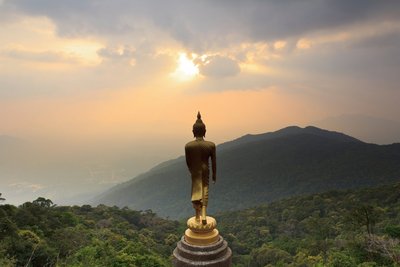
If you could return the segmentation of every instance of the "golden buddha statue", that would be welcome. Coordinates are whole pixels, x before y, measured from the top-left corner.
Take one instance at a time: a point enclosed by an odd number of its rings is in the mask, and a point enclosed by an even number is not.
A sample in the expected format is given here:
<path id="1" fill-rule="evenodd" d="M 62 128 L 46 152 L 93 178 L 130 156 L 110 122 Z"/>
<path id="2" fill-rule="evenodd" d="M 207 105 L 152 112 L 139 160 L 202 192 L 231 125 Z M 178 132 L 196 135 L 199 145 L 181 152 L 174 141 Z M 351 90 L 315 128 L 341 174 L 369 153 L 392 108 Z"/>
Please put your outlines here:
<path id="1" fill-rule="evenodd" d="M 197 120 L 193 126 L 193 132 L 195 140 L 186 144 L 185 148 L 186 162 L 191 174 L 192 183 L 191 200 L 197 215 L 190 217 L 187 221 L 187 228 L 182 238 L 178 241 L 177 246 L 173 252 L 173 265 L 177 267 L 198 266 L 207 266 L 232 267 L 232 252 L 227 243 L 219 234 L 215 218 L 206 215 L 206 210 L 208 203 L 209 177 L 210 175 L 209 163 L 211 158 L 212 170 L 212 178 L 215 184 L 216 178 L 216 147 L 214 143 L 204 140 L 206 129 L 199 112 L 197 116 Z"/>
<path id="2" fill-rule="evenodd" d="M 212 179 L 214 184 L 216 181 L 216 148 L 214 143 L 204 140 L 206 129 L 205 125 L 201 119 L 201 115 L 198 111 L 197 119 L 193 127 L 193 134 L 196 139 L 186 144 L 185 149 L 186 162 L 191 174 L 192 183 L 191 200 L 196 213 L 195 220 L 200 224 L 200 218 L 203 225 L 207 224 L 206 210 L 208 203 L 209 179 L 209 161 L 211 157 L 212 171 Z"/>

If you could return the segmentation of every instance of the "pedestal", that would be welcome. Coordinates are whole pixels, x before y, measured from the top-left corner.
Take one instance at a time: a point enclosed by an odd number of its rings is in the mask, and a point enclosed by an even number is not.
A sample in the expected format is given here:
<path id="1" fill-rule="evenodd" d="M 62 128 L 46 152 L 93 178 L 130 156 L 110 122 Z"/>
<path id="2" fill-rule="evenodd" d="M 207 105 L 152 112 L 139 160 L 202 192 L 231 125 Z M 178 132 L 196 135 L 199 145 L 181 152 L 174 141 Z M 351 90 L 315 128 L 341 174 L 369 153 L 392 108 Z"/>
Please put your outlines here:
<path id="1" fill-rule="evenodd" d="M 185 232 L 185 234 L 179 242 L 173 253 L 173 263 L 175 267 L 207 266 L 212 267 L 231 267 L 231 261 L 232 253 L 227 243 L 219 234 L 218 230 L 216 228 L 216 223 L 215 219 L 211 217 L 207 217 L 207 224 L 205 225 L 195 221 L 194 216 L 187 221 L 188 228 Z"/>

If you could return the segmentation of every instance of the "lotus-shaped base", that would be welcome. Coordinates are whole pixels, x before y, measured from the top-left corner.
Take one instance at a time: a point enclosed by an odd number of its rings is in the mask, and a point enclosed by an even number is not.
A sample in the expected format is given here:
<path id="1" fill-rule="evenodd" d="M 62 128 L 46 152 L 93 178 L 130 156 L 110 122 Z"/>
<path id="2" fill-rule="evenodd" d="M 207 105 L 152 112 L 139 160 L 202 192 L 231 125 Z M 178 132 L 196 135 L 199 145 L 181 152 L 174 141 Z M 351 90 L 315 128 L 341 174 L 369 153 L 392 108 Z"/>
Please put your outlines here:
<path id="1" fill-rule="evenodd" d="M 185 232 L 185 241 L 190 244 L 197 245 L 209 245 L 214 243 L 218 241 L 219 237 L 219 233 L 216 227 L 217 224 L 215 218 L 207 216 L 207 224 L 204 224 L 200 221 L 196 221 L 196 217 L 191 217 L 187 222 L 188 229 Z"/>

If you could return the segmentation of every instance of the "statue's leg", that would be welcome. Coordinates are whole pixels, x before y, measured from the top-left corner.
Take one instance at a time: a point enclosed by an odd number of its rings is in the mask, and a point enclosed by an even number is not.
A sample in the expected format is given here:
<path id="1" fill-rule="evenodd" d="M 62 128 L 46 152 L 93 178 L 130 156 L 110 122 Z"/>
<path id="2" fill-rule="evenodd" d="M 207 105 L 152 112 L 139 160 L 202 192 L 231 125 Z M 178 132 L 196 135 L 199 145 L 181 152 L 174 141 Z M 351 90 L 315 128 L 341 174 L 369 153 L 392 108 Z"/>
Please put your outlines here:
<path id="1" fill-rule="evenodd" d="M 202 206 L 202 222 L 204 225 L 207 224 L 206 209 L 208 205 L 208 193 L 209 187 L 208 183 L 204 183 L 203 186 L 203 191 Z"/>
<path id="2" fill-rule="evenodd" d="M 201 208 L 201 202 L 199 201 L 194 201 L 192 202 L 196 213 L 195 217 L 197 222 L 200 222 Z"/>

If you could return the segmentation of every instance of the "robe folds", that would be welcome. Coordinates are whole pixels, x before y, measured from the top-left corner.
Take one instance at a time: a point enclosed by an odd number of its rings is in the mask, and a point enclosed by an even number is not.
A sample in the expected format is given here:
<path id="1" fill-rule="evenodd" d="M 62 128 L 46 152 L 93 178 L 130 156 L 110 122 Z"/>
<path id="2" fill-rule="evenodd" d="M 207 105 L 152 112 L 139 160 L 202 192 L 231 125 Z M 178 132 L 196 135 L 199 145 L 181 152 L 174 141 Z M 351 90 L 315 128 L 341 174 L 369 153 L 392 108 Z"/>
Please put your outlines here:
<path id="1" fill-rule="evenodd" d="M 202 205 L 207 206 L 208 201 L 209 181 L 209 176 L 210 172 L 209 168 L 209 164 L 210 158 L 212 165 L 213 169 L 213 173 L 215 173 L 216 154 L 215 150 L 215 144 L 211 142 L 200 139 L 195 139 L 197 140 L 188 143 L 185 147 L 185 153 L 187 165 L 191 174 L 192 184 L 191 197 L 191 201 L 194 202 L 200 201 Z"/>

